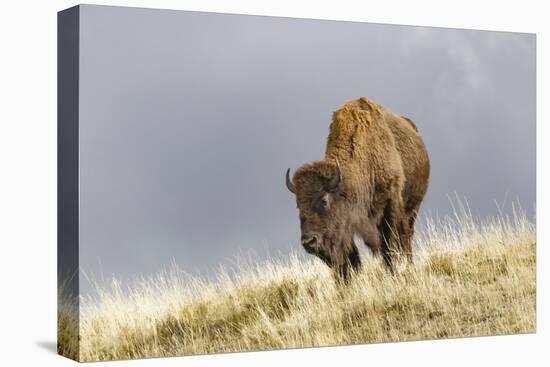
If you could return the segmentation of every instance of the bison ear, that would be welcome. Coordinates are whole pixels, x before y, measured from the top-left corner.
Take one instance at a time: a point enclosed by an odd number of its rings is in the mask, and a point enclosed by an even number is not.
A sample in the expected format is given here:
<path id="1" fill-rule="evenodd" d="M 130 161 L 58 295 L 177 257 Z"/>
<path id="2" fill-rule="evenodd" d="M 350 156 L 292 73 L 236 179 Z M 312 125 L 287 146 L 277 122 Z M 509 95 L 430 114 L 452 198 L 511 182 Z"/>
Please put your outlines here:
<path id="1" fill-rule="evenodd" d="M 329 192 L 338 192 L 342 191 L 343 185 L 343 180 L 341 168 L 338 160 L 336 157 L 335 162 L 335 169 L 332 176 L 328 181 L 326 186 L 326 190 Z"/>

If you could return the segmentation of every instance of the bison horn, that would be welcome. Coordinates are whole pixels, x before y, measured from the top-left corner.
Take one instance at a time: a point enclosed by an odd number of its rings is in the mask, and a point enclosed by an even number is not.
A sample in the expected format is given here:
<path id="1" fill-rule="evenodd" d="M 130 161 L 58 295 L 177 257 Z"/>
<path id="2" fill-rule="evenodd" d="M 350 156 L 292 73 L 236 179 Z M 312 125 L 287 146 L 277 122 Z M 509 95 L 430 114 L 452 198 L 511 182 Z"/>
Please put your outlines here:
<path id="1" fill-rule="evenodd" d="M 290 168 L 288 168 L 286 174 L 286 185 L 289 191 L 295 194 L 296 194 L 296 190 L 295 186 L 290 178 Z"/>

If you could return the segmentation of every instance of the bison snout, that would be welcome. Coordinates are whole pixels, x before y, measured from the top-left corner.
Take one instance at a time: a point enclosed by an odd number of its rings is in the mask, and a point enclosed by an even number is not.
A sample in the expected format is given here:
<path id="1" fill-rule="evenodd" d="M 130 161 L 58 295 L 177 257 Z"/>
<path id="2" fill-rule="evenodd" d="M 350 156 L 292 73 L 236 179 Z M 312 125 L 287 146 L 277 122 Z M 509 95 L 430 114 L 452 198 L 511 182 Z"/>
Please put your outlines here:
<path id="1" fill-rule="evenodd" d="M 302 236 L 301 241 L 301 243 L 305 250 L 309 253 L 315 253 L 318 251 L 319 247 L 319 241 L 317 237 L 318 236 Z"/>

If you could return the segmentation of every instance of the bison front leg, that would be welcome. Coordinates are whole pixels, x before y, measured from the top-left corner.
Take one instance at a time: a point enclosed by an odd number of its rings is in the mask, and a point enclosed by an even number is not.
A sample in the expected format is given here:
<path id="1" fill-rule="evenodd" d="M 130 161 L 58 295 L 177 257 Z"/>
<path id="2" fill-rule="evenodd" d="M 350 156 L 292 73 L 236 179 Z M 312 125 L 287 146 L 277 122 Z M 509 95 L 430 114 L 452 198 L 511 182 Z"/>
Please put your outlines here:
<path id="1" fill-rule="evenodd" d="M 390 201 L 385 208 L 383 217 L 379 227 L 383 241 L 381 250 L 384 261 L 393 272 L 394 268 L 394 262 L 397 257 L 402 254 L 407 256 L 408 260 L 412 262 L 412 248 L 410 248 L 409 233 L 409 225 L 402 206 L 399 200 L 390 200 Z"/>
<path id="2" fill-rule="evenodd" d="M 368 217 L 357 229 L 357 234 L 363 241 L 366 247 L 369 248 L 373 256 L 377 256 L 381 255 L 381 237 L 379 229 L 374 222 Z"/>
<path id="3" fill-rule="evenodd" d="M 356 245 L 352 241 L 336 252 L 333 257 L 334 261 L 332 265 L 333 270 L 335 271 L 335 275 L 340 279 L 347 282 L 350 278 L 352 273 L 358 271 L 361 265 L 361 259 L 360 261 L 359 251 Z"/>

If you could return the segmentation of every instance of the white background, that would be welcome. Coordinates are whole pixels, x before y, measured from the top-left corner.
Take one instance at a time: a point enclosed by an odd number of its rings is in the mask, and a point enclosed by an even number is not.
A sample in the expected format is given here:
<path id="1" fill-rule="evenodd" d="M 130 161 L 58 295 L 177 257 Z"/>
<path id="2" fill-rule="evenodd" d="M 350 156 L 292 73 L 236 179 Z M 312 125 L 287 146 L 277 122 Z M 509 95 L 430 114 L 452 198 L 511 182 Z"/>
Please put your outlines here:
<path id="1" fill-rule="evenodd" d="M 62 366 L 76 363 L 55 355 L 56 331 L 56 24 L 57 11 L 78 4 L 71 1 L 4 1 L 0 6 L 0 282 L 0 364 L 6 366 Z M 537 334 L 509 336 L 323 348 L 267 352 L 243 353 L 133 361 L 109 362 L 113 366 L 190 366 L 327 365 L 411 365 L 436 366 L 493 365 L 503 366 L 532 365 L 548 365 L 550 336 L 548 318 L 544 311 L 547 306 L 548 252 L 545 247 L 548 236 L 548 215 L 540 208 L 549 208 L 548 194 L 539 188 L 548 187 L 548 173 L 542 168 L 549 151 L 541 142 L 549 141 L 548 128 L 543 122 L 548 115 L 548 99 L 549 75 L 544 66 L 549 64 L 550 31 L 543 1 L 436 1 L 419 0 L 388 1 L 344 1 L 234 0 L 158 1 L 101 1 L 96 4 L 104 4 L 297 17 L 512 31 L 537 33 L 537 191 L 538 253 Z"/>

